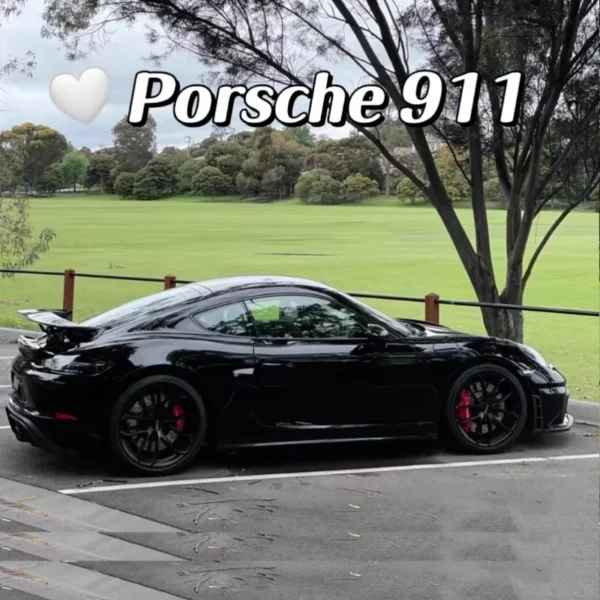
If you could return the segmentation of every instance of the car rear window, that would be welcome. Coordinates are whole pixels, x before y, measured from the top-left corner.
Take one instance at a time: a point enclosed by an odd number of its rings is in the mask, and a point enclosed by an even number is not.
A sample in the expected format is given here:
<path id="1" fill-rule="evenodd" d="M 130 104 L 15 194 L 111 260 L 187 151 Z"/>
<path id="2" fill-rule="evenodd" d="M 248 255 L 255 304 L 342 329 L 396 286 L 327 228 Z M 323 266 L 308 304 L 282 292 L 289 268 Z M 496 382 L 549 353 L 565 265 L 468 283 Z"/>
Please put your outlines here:
<path id="1" fill-rule="evenodd" d="M 196 287 L 181 286 L 182 287 L 165 290 L 127 303 L 81 322 L 82 325 L 101 328 L 112 328 L 126 324 L 136 322 L 142 317 L 152 318 L 162 311 L 192 303 L 202 298 L 202 292 Z"/>

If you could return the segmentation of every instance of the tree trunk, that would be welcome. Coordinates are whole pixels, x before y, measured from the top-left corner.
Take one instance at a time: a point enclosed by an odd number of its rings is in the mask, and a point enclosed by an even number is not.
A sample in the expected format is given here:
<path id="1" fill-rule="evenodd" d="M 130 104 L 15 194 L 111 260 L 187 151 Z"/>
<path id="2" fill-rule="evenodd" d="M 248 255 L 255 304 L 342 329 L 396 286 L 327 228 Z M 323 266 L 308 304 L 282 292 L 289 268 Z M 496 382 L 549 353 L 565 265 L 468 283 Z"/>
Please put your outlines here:
<path id="1" fill-rule="evenodd" d="M 385 192 L 386 196 L 387 196 L 391 195 L 390 168 L 390 164 L 386 161 L 384 161 L 385 166 L 386 170 L 385 177 L 385 185 L 386 187 Z"/>
<path id="2" fill-rule="evenodd" d="M 486 308 L 482 307 L 481 311 L 485 327 L 488 335 L 522 343 L 524 323 L 523 312 L 519 310 L 496 308 Z M 491 272 L 484 265 L 480 265 L 475 289 L 479 302 L 522 305 L 523 289 L 521 284 L 513 284 L 501 293 L 499 293 Z"/>
<path id="3" fill-rule="evenodd" d="M 487 309 L 483 308 L 482 310 L 484 321 L 488 335 L 507 339 L 521 343 L 523 342 L 523 314 L 521 310 L 498 309 Z"/>

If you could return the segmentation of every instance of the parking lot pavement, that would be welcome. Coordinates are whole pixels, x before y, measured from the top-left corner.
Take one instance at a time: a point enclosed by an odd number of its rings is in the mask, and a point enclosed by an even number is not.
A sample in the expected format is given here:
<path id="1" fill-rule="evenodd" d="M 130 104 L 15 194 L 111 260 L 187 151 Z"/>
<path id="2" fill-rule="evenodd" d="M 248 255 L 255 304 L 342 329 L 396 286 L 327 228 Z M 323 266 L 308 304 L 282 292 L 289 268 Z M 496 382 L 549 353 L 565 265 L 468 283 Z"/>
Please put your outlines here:
<path id="1" fill-rule="evenodd" d="M 237 451 L 206 456 L 180 476 L 156 480 L 127 478 L 101 456 L 53 455 L 18 442 L 9 430 L 0 430 L 0 479 L 0 500 L 0 598 L 14 600 L 61 600 L 104 597 L 119 600 L 191 598 L 350 600 L 367 598 L 421 600 L 586 600 L 599 597 L 598 429 L 577 424 L 569 433 L 526 438 L 510 453 L 484 458 L 450 453 L 436 444 L 355 444 Z M 0 384 L 8 380 L 0 359 Z M 0 388 L 0 405 L 7 392 Z"/>

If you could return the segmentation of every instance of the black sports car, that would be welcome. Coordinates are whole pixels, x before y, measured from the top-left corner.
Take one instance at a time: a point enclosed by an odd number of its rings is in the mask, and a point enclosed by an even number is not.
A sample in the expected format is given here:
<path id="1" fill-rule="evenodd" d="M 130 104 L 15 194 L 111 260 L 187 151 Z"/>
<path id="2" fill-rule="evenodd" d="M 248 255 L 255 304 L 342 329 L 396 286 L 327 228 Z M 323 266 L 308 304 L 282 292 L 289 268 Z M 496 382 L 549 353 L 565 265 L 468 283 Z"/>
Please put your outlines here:
<path id="1" fill-rule="evenodd" d="M 245 276 L 192 283 L 137 300 L 76 324 L 62 311 L 24 310 L 18 312 L 41 327 L 43 335 L 19 338 L 19 353 L 12 365 L 12 389 L 6 409 L 11 426 L 18 439 L 44 447 L 78 444 L 91 436 L 106 441 L 121 460 L 145 474 L 170 474 L 187 466 L 203 447 L 392 438 L 434 438 L 442 432 L 464 449 L 481 454 L 500 452 L 512 446 L 524 430 L 566 431 L 574 422 L 566 411 L 569 394 L 564 377 L 535 350 L 507 340 L 463 333 L 422 321 L 394 319 L 333 288 L 313 281 L 291 277 Z"/>

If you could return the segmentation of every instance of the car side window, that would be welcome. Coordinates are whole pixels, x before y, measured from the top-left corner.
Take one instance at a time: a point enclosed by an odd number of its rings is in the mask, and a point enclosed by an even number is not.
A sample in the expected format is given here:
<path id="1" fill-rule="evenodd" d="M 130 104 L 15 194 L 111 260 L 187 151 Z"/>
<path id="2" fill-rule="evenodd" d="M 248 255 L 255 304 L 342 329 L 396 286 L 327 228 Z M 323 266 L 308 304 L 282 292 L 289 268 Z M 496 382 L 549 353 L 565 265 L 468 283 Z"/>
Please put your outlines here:
<path id="1" fill-rule="evenodd" d="M 254 331 L 253 326 L 243 303 L 234 303 L 221 306 L 195 314 L 193 318 L 203 328 L 209 331 L 225 335 L 249 337 L 253 335 Z"/>
<path id="2" fill-rule="evenodd" d="M 258 337 L 280 338 L 364 338 L 367 332 L 366 325 L 357 314 L 334 301 L 323 298 L 310 296 L 270 296 L 247 301 L 248 308 L 254 320 Z"/>

